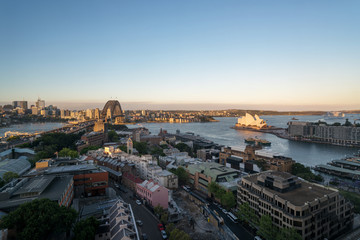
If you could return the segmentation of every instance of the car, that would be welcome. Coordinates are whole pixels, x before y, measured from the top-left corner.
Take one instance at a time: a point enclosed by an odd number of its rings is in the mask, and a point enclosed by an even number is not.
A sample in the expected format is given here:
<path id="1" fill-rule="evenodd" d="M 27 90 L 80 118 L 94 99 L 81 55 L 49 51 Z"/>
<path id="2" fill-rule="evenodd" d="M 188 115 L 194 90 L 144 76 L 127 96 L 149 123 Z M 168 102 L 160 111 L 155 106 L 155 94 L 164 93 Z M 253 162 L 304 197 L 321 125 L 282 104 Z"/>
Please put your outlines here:
<path id="1" fill-rule="evenodd" d="M 228 213 L 226 209 L 222 209 L 222 211 L 225 215 L 226 214 Z"/>
<path id="2" fill-rule="evenodd" d="M 141 205 L 141 201 L 139 200 L 137 200 L 135 201 L 137 205 Z"/>
<path id="3" fill-rule="evenodd" d="M 143 233 L 142 236 L 142 240 L 148 240 L 147 234 L 145 233 Z"/>
<path id="4" fill-rule="evenodd" d="M 140 220 L 136 220 L 136 222 L 138 226 L 142 226 L 143 224 L 144 223 Z"/>
<path id="5" fill-rule="evenodd" d="M 259 236 L 255 236 L 254 239 L 255 240 L 262 240 Z"/>
<path id="6" fill-rule="evenodd" d="M 160 223 L 157 225 L 159 230 L 162 231 L 164 230 L 164 228 L 163 224 Z"/>
<path id="7" fill-rule="evenodd" d="M 167 235 L 165 231 L 166 230 L 161 230 L 161 234 L 163 239 L 167 239 Z"/>

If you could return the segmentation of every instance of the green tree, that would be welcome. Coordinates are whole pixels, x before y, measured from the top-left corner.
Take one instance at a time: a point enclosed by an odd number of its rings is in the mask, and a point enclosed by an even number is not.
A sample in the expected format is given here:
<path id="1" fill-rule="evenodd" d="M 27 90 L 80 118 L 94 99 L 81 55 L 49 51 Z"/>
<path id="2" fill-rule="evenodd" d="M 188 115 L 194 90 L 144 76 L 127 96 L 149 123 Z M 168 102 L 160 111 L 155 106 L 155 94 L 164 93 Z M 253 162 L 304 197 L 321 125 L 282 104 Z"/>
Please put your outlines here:
<path id="1" fill-rule="evenodd" d="M 78 213 L 73 209 L 68 209 L 65 207 L 60 207 L 57 203 L 47 199 L 41 199 L 39 200 L 35 200 L 21 205 L 14 211 L 3 217 L 0 224 L 0 228 L 5 229 L 3 228 L 15 229 L 17 233 L 17 238 L 27 240 L 43 239 L 47 239 L 51 233 L 69 232 L 73 223 L 75 222 Z"/>
<path id="2" fill-rule="evenodd" d="M 59 153 L 59 157 L 71 157 L 73 159 L 78 157 L 79 156 L 77 151 L 69 149 L 70 148 L 63 148 Z"/>
<path id="3" fill-rule="evenodd" d="M 126 152 L 127 152 L 127 146 L 123 145 L 121 145 L 118 147 L 121 151 Z"/>
<path id="4" fill-rule="evenodd" d="M 110 130 L 108 133 L 108 137 L 110 142 L 117 142 L 119 139 L 118 135 L 114 130 Z"/>
<path id="5" fill-rule="evenodd" d="M 288 239 L 295 240 L 302 240 L 302 236 L 293 228 L 281 228 L 279 232 L 278 232 L 276 236 L 276 240 L 290 240 Z"/>
<path id="6" fill-rule="evenodd" d="M 88 240 L 95 239 L 95 236 L 96 230 L 99 225 L 99 223 L 97 219 L 93 216 L 86 219 L 82 220 L 81 220 L 75 224 L 74 228 L 74 232 L 75 236 L 74 235 L 74 240 Z"/>
<path id="7" fill-rule="evenodd" d="M 140 153 L 138 154 L 144 155 L 142 154 L 146 154 L 148 153 L 148 149 L 147 144 L 146 142 L 138 142 L 134 141 L 133 143 L 133 147 Z"/>
<path id="8" fill-rule="evenodd" d="M 237 214 L 239 219 L 244 222 L 247 223 L 253 227 L 255 227 L 259 225 L 259 218 L 257 214 L 255 212 L 250 206 L 248 202 L 246 202 L 244 203 L 239 205 L 238 208 L 238 214 Z"/>
<path id="9" fill-rule="evenodd" d="M 221 204 L 228 210 L 232 208 L 236 205 L 236 202 L 234 194 L 230 191 L 227 192 L 221 196 Z"/>
<path id="10" fill-rule="evenodd" d="M 158 205 L 155 207 L 154 208 L 154 213 L 159 216 L 161 216 L 165 211 L 162 206 Z"/>
<path id="11" fill-rule="evenodd" d="M 151 149 L 150 154 L 153 155 L 165 156 L 165 155 L 162 148 L 155 146 Z"/>
<path id="12" fill-rule="evenodd" d="M 87 147 L 81 150 L 80 153 L 82 155 L 86 154 L 88 151 L 92 150 L 96 150 L 102 147 L 98 146 L 90 146 L 88 147 Z"/>
<path id="13" fill-rule="evenodd" d="M 7 183 L 14 179 L 19 177 L 20 176 L 16 173 L 10 171 L 5 173 L 4 173 L 3 177 L 2 177 L 5 183 Z"/>
<path id="14" fill-rule="evenodd" d="M 174 223 L 171 223 L 166 225 L 166 229 L 165 230 L 168 236 L 170 236 L 170 234 L 175 228 L 175 227 Z"/>
<path id="15" fill-rule="evenodd" d="M 189 146 L 184 143 L 179 143 L 174 146 L 178 149 L 179 149 L 180 152 L 188 152 L 189 156 L 194 156 L 194 154 L 192 150 Z"/>
<path id="16" fill-rule="evenodd" d="M 168 222 L 168 213 L 163 213 L 161 216 L 160 220 L 165 226 Z"/>
<path id="17" fill-rule="evenodd" d="M 191 240 L 190 236 L 183 231 L 176 228 L 170 233 L 170 235 L 169 240 Z"/>
<path id="18" fill-rule="evenodd" d="M 268 215 L 262 215 L 260 219 L 259 226 L 259 230 L 258 228 L 257 234 L 264 238 L 268 240 L 275 240 L 277 231 L 275 227 L 273 226 L 271 217 Z"/>
<path id="19" fill-rule="evenodd" d="M 178 181 L 179 185 L 185 185 L 189 183 L 189 175 L 187 171 L 182 167 L 178 167 L 177 169 L 172 169 L 169 171 L 173 173 L 178 176 Z"/>
<path id="20" fill-rule="evenodd" d="M 316 175 L 311 171 L 310 167 L 305 167 L 303 164 L 299 163 L 294 163 L 292 166 L 291 170 L 291 174 L 295 175 L 304 179 L 308 181 L 315 181 L 322 182 L 323 180 L 323 178 L 320 174 Z"/>

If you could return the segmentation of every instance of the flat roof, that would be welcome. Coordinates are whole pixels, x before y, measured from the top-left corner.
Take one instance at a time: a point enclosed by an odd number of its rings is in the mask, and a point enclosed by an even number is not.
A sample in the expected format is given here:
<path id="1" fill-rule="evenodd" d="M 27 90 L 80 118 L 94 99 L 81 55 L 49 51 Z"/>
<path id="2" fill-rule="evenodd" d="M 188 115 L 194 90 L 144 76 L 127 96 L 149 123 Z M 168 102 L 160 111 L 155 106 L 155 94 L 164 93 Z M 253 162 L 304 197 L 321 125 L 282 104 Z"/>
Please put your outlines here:
<path id="1" fill-rule="evenodd" d="M 301 187 L 284 193 L 279 192 L 266 187 L 261 186 L 270 192 L 291 203 L 296 206 L 302 206 L 307 202 L 311 202 L 316 199 L 321 198 L 334 192 L 335 191 L 321 186 L 304 181 L 301 181 Z M 258 174 L 250 175 L 244 178 L 260 186 L 257 182 L 257 177 L 261 174 L 265 173 L 260 173 Z M 272 171 L 271 174 L 277 177 L 284 177 L 283 173 L 274 171 Z M 286 174 L 286 178 L 287 177 L 292 174 Z"/>
<path id="2" fill-rule="evenodd" d="M 31 181 L 29 181 L 17 191 L 13 194 L 15 195 L 19 195 L 27 193 L 37 193 L 41 194 L 48 186 L 53 180 L 54 180 L 55 176 L 43 176 L 39 177 L 36 177 L 29 180 Z"/>
<path id="3" fill-rule="evenodd" d="M 327 169 L 328 170 L 340 172 L 349 174 L 358 175 L 360 176 L 360 171 L 347 169 L 346 168 L 342 168 L 334 166 L 322 164 L 318 165 L 315 167 Z"/>
<path id="4" fill-rule="evenodd" d="M 200 172 L 207 176 L 209 176 L 213 178 L 214 180 L 219 176 L 224 175 L 229 175 L 234 173 L 238 174 L 239 171 L 214 162 L 201 162 L 203 163 L 189 165 L 187 169 L 193 176 L 195 173 L 196 172 Z"/>
<path id="5" fill-rule="evenodd" d="M 349 161 L 345 160 L 336 160 L 332 161 L 332 162 L 336 163 L 349 165 L 351 166 L 360 167 L 360 162 Z"/>
<path id="6" fill-rule="evenodd" d="M 15 191 L 16 195 L 14 194 L 9 198 L 11 199 L 6 199 L 2 201 L 0 201 L 0 209 L 3 210 L 9 210 L 15 208 L 20 205 L 24 203 L 29 202 L 36 199 L 42 199 L 47 198 L 53 201 L 59 201 L 61 198 L 64 192 L 66 187 L 70 184 L 71 181 L 73 181 L 73 177 L 71 176 L 57 176 L 52 179 L 52 180 L 46 187 L 42 192 L 41 194 L 36 196 L 25 198 L 20 198 L 20 195 L 16 192 Z M 31 185 L 32 180 L 32 178 L 30 181 L 25 184 L 25 186 L 30 183 Z M 33 179 L 37 179 L 40 177 L 36 177 Z"/>
<path id="7" fill-rule="evenodd" d="M 98 170 L 98 168 L 91 164 L 82 164 L 78 165 L 72 165 L 62 166 L 52 167 L 45 170 L 45 173 L 48 174 L 53 174 L 70 172 L 85 171 L 94 171 Z"/>

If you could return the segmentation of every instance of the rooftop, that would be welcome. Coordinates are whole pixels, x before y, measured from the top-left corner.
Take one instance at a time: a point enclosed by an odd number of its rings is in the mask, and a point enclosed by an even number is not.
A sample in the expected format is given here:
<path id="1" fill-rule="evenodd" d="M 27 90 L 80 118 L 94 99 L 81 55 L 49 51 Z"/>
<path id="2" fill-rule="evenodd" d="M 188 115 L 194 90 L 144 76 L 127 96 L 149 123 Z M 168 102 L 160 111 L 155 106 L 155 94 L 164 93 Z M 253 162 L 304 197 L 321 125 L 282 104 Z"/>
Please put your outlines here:
<path id="1" fill-rule="evenodd" d="M 295 189 L 288 192 L 282 193 L 271 189 L 267 187 L 264 187 L 266 190 L 293 204 L 297 206 L 302 206 L 307 202 L 311 202 L 318 199 L 335 192 L 336 190 L 328 188 L 315 184 L 310 183 L 306 181 L 301 181 L 301 187 Z M 258 183 L 258 176 L 261 175 L 266 174 L 275 178 L 287 178 L 292 175 L 288 173 L 283 172 L 271 171 L 261 173 L 252 175 L 242 178 L 248 180 L 259 186 Z"/>
<path id="2" fill-rule="evenodd" d="M 207 176 L 209 176 L 214 179 L 218 178 L 220 176 L 224 176 L 228 175 L 235 174 L 237 175 L 239 171 L 225 166 L 214 162 L 202 162 L 202 163 L 190 165 L 187 168 L 190 174 L 194 175 L 196 172 L 200 172 Z"/>

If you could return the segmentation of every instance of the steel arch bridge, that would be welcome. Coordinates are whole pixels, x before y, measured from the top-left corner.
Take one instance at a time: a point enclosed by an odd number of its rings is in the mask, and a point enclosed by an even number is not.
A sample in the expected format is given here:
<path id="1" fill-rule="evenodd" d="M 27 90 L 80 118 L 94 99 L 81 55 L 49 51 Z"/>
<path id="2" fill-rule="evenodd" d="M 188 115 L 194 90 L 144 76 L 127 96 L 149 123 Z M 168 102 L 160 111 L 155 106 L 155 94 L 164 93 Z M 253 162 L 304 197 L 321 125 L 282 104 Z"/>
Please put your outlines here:
<path id="1" fill-rule="evenodd" d="M 101 113 L 102 117 L 107 117 L 108 109 L 110 109 L 111 117 L 114 117 L 122 115 L 122 111 L 121 106 L 119 102 L 120 101 L 114 100 L 109 100 L 105 105 Z"/>

